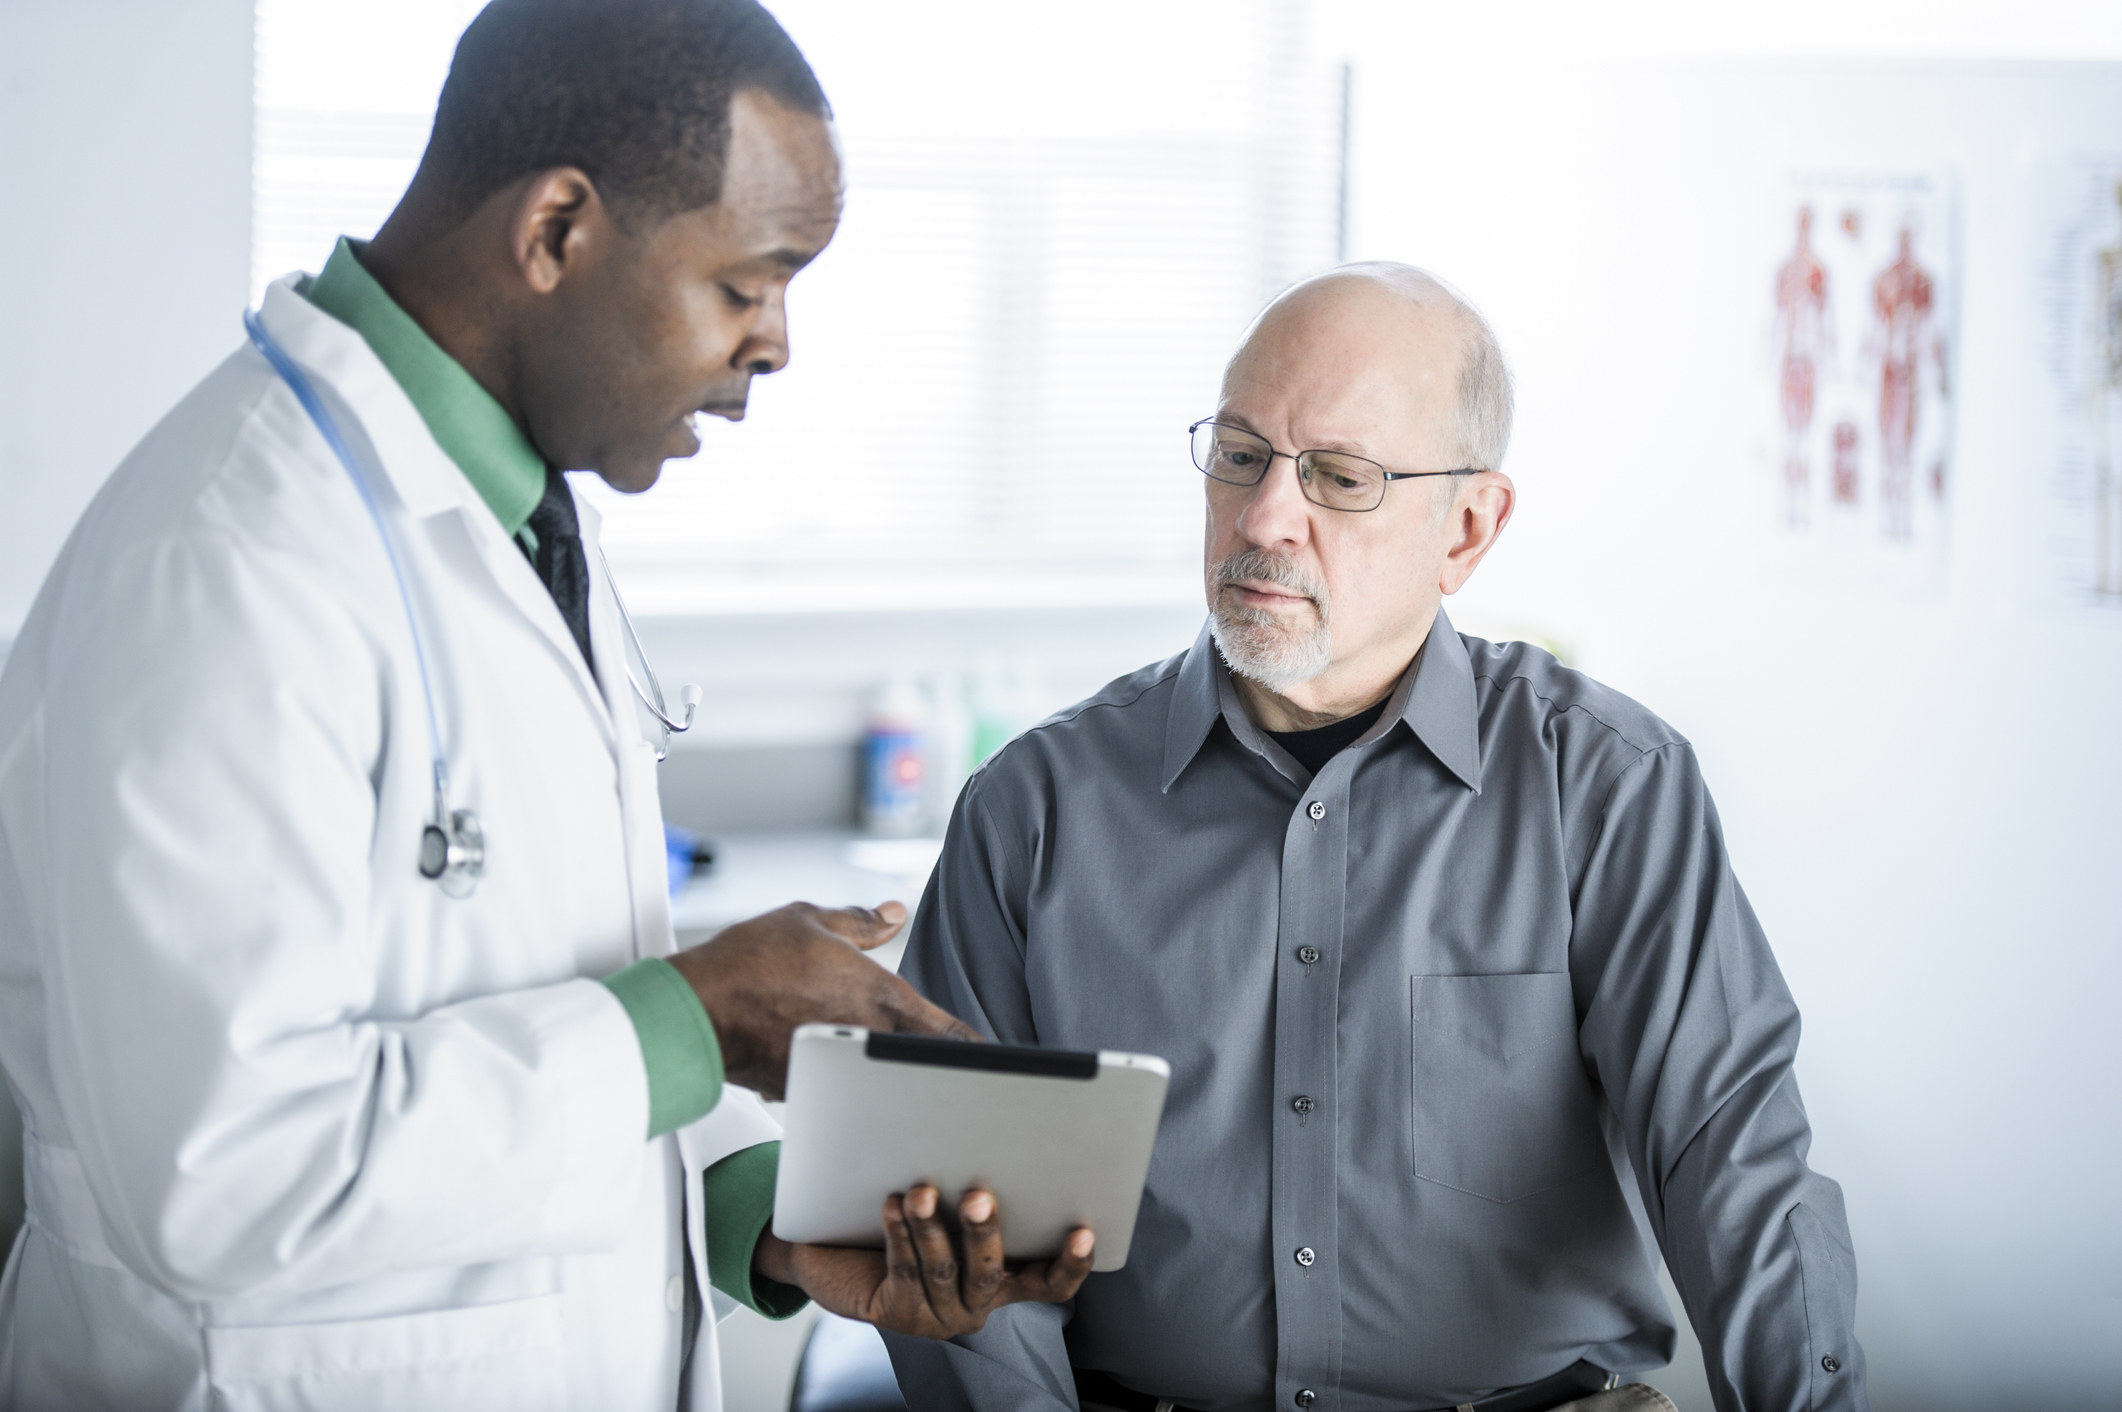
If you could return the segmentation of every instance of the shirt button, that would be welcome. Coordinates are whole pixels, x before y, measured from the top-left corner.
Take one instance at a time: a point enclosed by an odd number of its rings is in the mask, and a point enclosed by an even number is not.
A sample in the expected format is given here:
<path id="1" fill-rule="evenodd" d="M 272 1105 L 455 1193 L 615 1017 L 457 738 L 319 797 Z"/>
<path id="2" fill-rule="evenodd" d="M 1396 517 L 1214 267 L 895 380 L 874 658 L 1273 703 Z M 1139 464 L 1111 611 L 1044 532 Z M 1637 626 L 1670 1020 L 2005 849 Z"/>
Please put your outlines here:
<path id="1" fill-rule="evenodd" d="M 1316 1395 L 1314 1391 L 1309 1389 L 1302 1389 L 1295 1394 L 1294 1400 L 1297 1407 L 1302 1408 L 1310 1408 L 1316 1400 Z"/>
<path id="2" fill-rule="evenodd" d="M 1324 819 L 1326 812 L 1326 807 L 1322 801 L 1314 800 L 1308 807 L 1307 812 L 1310 818 L 1316 822 Z"/>
<path id="3" fill-rule="evenodd" d="M 1296 954 L 1300 962 L 1308 966 L 1318 963 L 1321 954 L 1316 946 L 1304 945 L 1299 948 Z"/>
<path id="4" fill-rule="evenodd" d="M 1307 1246 L 1298 1249 L 1295 1253 L 1295 1260 L 1300 1266 L 1308 1268 L 1314 1264 L 1316 1258 L 1314 1250 Z"/>
<path id="5" fill-rule="evenodd" d="M 674 1314 L 681 1312 L 683 1307 L 683 1282 L 681 1276 L 673 1275 L 666 1285 L 665 1298 L 667 1310 Z"/>
<path id="6" fill-rule="evenodd" d="M 1838 1371 L 1841 1365 L 1839 1360 L 1832 1355 L 1826 1355 L 1821 1359 L 1822 1366 L 1825 1371 L 1831 1374 Z"/>
<path id="7" fill-rule="evenodd" d="M 1308 1095 L 1298 1095 L 1292 1101 L 1292 1106 L 1295 1112 L 1301 1116 L 1307 1115 L 1315 1109 L 1315 1101 Z"/>

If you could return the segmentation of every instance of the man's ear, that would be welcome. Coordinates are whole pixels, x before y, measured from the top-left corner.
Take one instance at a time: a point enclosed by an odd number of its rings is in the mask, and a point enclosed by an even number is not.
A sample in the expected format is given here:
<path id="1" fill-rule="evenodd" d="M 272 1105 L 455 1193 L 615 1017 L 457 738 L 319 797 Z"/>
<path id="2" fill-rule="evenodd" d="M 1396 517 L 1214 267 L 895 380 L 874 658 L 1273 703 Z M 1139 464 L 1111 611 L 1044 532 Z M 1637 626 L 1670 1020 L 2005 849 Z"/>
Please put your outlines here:
<path id="1" fill-rule="evenodd" d="M 1498 471 L 1483 471 L 1473 478 L 1473 482 L 1453 507 L 1447 533 L 1450 540 L 1440 569 L 1439 588 L 1444 595 L 1455 594 L 1468 580 L 1502 532 L 1515 507 L 1515 488 L 1509 477 Z"/>
<path id="2" fill-rule="evenodd" d="M 611 219 L 591 178 L 577 168 L 560 166 L 530 177 L 518 198 L 509 229 L 511 256 L 526 286 L 539 295 L 556 290 L 571 269 L 579 269 L 610 234 Z"/>

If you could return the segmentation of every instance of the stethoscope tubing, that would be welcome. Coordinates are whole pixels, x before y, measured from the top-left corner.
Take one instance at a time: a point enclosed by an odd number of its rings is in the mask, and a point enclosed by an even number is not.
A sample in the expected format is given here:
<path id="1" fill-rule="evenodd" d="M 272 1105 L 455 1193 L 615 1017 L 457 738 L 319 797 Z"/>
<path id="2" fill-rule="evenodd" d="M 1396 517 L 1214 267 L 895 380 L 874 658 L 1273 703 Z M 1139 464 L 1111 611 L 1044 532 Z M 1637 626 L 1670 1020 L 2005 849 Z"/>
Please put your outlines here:
<path id="1" fill-rule="evenodd" d="M 683 733 L 691 728 L 697 709 L 697 688 L 688 688 L 682 716 L 675 718 L 669 714 L 659 681 L 618 587 L 617 580 L 600 545 L 597 554 L 633 657 L 624 662 L 629 684 L 644 707 L 656 718 L 664 733 L 665 742 L 671 733 Z M 648 681 L 646 688 L 633 671 L 632 659 L 640 660 Z M 657 757 L 660 762 L 666 756 L 666 749 L 659 747 Z"/>
<path id="2" fill-rule="evenodd" d="M 265 329 L 256 311 L 245 309 L 244 324 L 251 341 L 290 388 L 353 483 L 377 533 L 391 571 L 409 629 L 421 686 L 430 750 L 433 784 L 439 817 L 447 818 L 448 774 L 426 650 L 405 573 L 368 479 L 359 467 L 334 418 L 303 371 Z"/>
<path id="3" fill-rule="evenodd" d="M 244 326 L 252 343 L 289 387 L 352 482 L 381 542 L 408 626 L 421 687 L 430 751 L 434 814 L 423 834 L 420 874 L 441 883 L 446 893 L 467 896 L 484 870 L 484 834 L 475 812 L 449 808 L 449 778 L 427 652 L 407 577 L 371 485 L 323 399 L 302 369 L 266 330 L 256 310 L 245 309 Z M 670 734 L 691 728 L 699 699 L 698 687 L 686 687 L 682 717 L 671 716 L 658 679 L 618 589 L 616 579 L 600 546 L 598 556 L 632 655 L 620 654 L 632 691 L 656 718 L 663 733 L 655 758 L 665 759 Z M 632 668 L 637 657 L 649 682 L 645 686 Z"/>

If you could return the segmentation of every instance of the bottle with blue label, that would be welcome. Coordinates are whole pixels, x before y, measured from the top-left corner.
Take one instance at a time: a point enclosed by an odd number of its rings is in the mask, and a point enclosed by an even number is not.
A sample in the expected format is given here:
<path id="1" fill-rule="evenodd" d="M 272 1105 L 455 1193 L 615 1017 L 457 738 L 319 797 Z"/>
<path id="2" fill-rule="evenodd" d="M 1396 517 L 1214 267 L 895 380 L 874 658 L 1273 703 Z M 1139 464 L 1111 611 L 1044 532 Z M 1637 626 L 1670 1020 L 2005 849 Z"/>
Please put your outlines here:
<path id="1" fill-rule="evenodd" d="M 922 832 L 928 817 L 928 725 L 926 704 L 909 673 L 895 673 L 870 710 L 864 736 L 862 817 L 865 828 L 874 835 L 909 838 Z"/>

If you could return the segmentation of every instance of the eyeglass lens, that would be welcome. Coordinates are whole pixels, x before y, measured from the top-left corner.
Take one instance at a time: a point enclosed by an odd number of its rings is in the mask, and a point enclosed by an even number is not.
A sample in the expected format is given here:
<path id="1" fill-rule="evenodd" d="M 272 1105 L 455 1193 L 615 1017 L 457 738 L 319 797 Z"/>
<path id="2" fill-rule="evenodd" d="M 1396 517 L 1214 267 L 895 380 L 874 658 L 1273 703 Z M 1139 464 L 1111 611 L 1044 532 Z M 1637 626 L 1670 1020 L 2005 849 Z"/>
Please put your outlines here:
<path id="1" fill-rule="evenodd" d="M 1361 511 L 1375 508 L 1382 501 L 1385 485 L 1383 469 L 1365 459 L 1327 451 L 1302 451 L 1296 457 L 1299 486 L 1307 499 L 1326 508 Z M 1195 463 L 1210 479 L 1237 486 L 1255 486 L 1263 479 L 1274 454 L 1267 440 L 1236 428 L 1205 422 L 1194 428 L 1192 445 Z"/>

